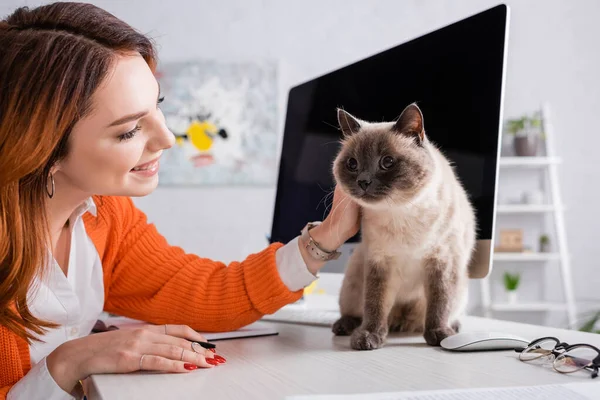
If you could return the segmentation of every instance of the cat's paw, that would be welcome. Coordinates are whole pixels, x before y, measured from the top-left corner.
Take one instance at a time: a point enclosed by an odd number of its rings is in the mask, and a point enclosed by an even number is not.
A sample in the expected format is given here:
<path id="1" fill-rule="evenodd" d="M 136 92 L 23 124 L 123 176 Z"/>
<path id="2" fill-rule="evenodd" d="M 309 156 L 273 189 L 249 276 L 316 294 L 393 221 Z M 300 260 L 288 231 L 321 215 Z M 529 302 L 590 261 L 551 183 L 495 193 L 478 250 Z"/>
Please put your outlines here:
<path id="1" fill-rule="evenodd" d="M 385 341 L 386 335 L 383 331 L 378 333 L 368 331 L 364 329 L 360 329 L 355 331 L 354 331 L 351 337 L 351 347 L 356 350 L 374 350 L 383 347 Z"/>
<path id="2" fill-rule="evenodd" d="M 426 329 L 424 335 L 424 337 L 428 345 L 433 346 L 439 346 L 441 341 L 447 337 L 456 334 L 456 333 L 453 329 L 449 327 L 444 328 Z"/>
<path id="3" fill-rule="evenodd" d="M 452 329 L 457 333 L 459 333 L 461 328 L 461 324 L 459 320 L 455 321 L 451 324 Z"/>
<path id="4" fill-rule="evenodd" d="M 332 327 L 332 332 L 337 336 L 347 336 L 351 334 L 357 327 L 361 325 L 362 320 L 358 317 L 346 316 L 342 316 L 339 320 L 334 323 Z"/>

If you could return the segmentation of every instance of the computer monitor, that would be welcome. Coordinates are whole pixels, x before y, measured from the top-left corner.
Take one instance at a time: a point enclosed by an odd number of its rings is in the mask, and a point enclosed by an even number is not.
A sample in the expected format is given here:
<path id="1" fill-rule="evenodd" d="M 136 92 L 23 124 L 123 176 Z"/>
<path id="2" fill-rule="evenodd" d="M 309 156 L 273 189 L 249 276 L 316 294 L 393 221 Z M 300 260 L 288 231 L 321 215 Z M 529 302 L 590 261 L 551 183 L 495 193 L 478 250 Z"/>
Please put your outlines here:
<path id="1" fill-rule="evenodd" d="M 271 235 L 269 240 L 286 243 L 296 236 L 307 222 L 324 220 L 329 208 L 325 196 L 334 186 L 332 163 L 339 149 L 341 134 L 338 128 L 336 109 L 340 107 L 361 119 L 372 121 L 394 121 L 408 104 L 416 102 L 423 112 L 426 133 L 429 139 L 438 145 L 452 163 L 474 206 L 478 225 L 476 253 L 469 269 L 471 278 L 486 277 L 491 270 L 492 246 L 494 233 L 498 167 L 502 118 L 505 66 L 509 11 L 507 6 L 499 5 L 291 88 L 289 92 Z M 359 239 L 359 234 L 346 243 L 338 260 L 328 262 L 322 272 L 343 272 L 351 251 Z"/>

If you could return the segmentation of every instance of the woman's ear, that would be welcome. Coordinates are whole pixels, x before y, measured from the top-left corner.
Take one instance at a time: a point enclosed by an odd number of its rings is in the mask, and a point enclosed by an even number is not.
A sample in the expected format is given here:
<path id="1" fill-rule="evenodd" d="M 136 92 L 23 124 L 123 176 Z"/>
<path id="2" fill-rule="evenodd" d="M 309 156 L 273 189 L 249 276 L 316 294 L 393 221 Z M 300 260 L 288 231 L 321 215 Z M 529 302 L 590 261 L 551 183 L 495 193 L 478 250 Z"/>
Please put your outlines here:
<path id="1" fill-rule="evenodd" d="M 50 169 L 50 174 L 54 175 L 56 172 L 60 171 L 61 167 L 61 163 L 60 162 L 56 162 Z"/>

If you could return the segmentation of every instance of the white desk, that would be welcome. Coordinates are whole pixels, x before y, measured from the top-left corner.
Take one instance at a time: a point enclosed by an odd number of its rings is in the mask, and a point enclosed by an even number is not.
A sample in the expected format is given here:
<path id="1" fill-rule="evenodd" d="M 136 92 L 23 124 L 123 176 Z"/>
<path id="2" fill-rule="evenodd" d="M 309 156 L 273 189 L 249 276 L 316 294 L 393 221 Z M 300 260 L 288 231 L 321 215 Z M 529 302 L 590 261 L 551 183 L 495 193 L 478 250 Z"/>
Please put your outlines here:
<path id="1" fill-rule="evenodd" d="M 334 337 L 329 328 L 275 323 L 281 333 L 277 336 L 231 340 L 216 342 L 218 353 L 227 358 L 227 363 L 209 370 L 198 369 L 188 374 L 165 374 L 139 373 L 123 375 L 96 375 L 91 377 L 90 400 L 150 399 L 284 399 L 287 395 L 304 394 L 334 394 L 479 387 L 497 387 L 591 381 L 589 374 L 582 377 L 557 373 L 553 368 L 527 364 L 518 360 L 518 353 L 512 351 L 465 353 L 457 353 L 427 346 L 421 336 L 392 336 L 384 349 L 360 353 L 349 348 L 349 337 Z M 463 330 L 485 330 L 512 333 L 530 339 L 546 336 L 554 336 L 569 343 L 584 342 L 600 347 L 600 335 L 473 317 L 463 320 Z"/>

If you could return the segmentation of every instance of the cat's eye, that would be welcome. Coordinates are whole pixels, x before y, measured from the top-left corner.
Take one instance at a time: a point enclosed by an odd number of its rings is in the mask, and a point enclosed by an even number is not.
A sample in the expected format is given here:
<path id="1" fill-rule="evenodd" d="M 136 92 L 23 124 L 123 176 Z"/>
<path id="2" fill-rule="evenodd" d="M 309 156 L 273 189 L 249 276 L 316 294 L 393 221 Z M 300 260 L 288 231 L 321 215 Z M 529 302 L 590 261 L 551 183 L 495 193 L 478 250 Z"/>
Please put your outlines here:
<path id="1" fill-rule="evenodd" d="M 354 158 L 349 158 L 346 163 L 346 166 L 348 170 L 353 172 L 357 170 L 358 167 L 358 163 L 356 159 Z"/>
<path id="2" fill-rule="evenodd" d="M 389 156 L 385 156 L 381 158 L 380 162 L 380 166 L 382 169 L 387 170 L 393 167 L 395 161 L 393 157 Z"/>

